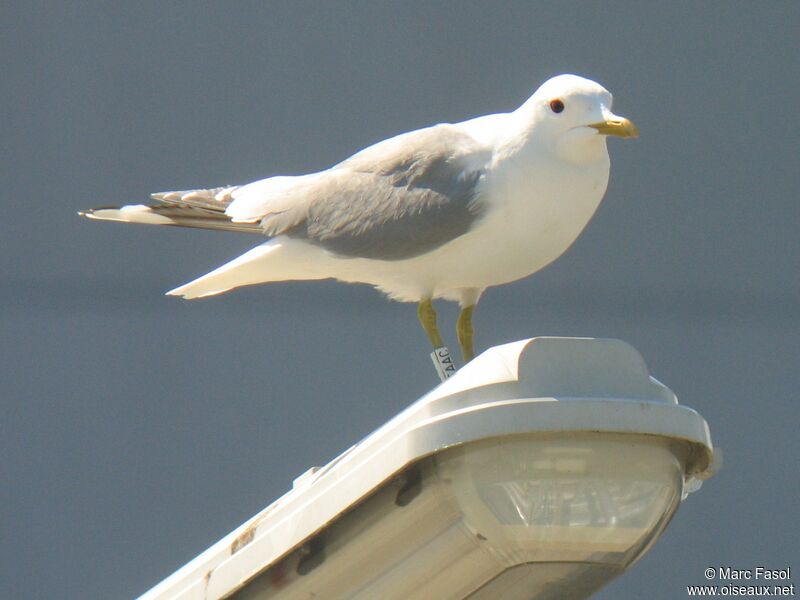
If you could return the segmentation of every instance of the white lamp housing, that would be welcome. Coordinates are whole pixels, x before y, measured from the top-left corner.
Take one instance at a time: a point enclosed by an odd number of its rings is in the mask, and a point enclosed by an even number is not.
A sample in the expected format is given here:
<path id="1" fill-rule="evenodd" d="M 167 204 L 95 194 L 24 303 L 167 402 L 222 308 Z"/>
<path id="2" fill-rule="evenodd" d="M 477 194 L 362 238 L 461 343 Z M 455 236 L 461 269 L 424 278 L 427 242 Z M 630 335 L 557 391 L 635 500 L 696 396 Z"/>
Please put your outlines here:
<path id="1" fill-rule="evenodd" d="M 630 346 L 614 339 L 536 338 L 492 348 L 352 448 L 321 469 L 312 469 L 295 481 L 295 488 L 144 595 L 143 599 L 281 599 L 310 598 L 375 600 L 410 599 L 584 599 L 633 563 L 656 540 L 687 493 L 712 473 L 713 451 L 707 424 L 696 412 L 677 403 L 674 393 L 650 376 L 641 356 Z"/>

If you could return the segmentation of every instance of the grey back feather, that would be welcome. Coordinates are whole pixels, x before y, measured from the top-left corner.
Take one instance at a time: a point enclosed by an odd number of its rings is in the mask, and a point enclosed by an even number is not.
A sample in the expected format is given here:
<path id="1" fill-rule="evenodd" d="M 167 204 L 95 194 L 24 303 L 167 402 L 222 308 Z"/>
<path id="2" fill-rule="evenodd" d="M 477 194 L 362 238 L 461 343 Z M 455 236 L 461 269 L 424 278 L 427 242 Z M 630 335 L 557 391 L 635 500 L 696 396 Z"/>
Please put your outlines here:
<path id="1" fill-rule="evenodd" d="M 393 138 L 370 147 L 322 174 L 303 190 L 302 208 L 296 204 L 290 210 L 269 214 L 261 222 L 268 235 L 282 234 L 307 240 L 341 256 L 388 260 L 408 259 L 430 251 L 466 233 L 485 211 L 485 205 L 480 199 L 479 186 L 490 151 L 480 146 L 468 135 L 449 125 L 440 125 Z"/>

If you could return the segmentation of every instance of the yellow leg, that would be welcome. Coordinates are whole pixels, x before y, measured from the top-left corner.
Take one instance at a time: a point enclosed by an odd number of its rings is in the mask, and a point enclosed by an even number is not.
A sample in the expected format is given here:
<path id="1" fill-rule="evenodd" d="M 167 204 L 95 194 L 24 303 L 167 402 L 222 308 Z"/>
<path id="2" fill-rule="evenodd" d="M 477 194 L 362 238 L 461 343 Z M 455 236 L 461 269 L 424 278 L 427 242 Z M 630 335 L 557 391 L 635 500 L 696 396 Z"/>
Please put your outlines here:
<path id="1" fill-rule="evenodd" d="M 431 299 L 425 299 L 420 302 L 418 306 L 418 314 L 419 320 L 429 339 L 434 348 L 438 348 L 444 345 L 437 326 L 436 313 L 433 307 Z"/>
<path id="2" fill-rule="evenodd" d="M 474 305 L 463 307 L 459 315 L 457 323 L 457 335 L 463 358 L 466 363 L 474 358 L 473 341 L 473 334 L 472 317 L 474 309 Z"/>

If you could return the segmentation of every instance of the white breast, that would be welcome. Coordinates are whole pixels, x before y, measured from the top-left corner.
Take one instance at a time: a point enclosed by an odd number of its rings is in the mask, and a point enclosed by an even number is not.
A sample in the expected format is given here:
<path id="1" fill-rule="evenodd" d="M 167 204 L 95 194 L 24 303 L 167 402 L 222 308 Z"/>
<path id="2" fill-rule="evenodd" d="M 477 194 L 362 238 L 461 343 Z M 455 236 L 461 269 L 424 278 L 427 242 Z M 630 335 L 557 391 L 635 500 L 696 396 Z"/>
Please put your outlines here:
<path id="1" fill-rule="evenodd" d="M 502 170 L 497 171 L 484 192 L 492 196 L 492 208 L 481 222 L 472 231 L 428 254 L 408 260 L 385 262 L 361 260 L 336 261 L 337 279 L 372 283 L 397 300 L 416 301 L 426 296 L 458 300 L 465 288 L 481 290 L 529 276 L 547 265 L 566 251 L 585 227 L 595 212 L 605 192 L 609 174 L 608 160 L 590 166 L 562 165 L 558 170 L 542 163 L 540 173 L 528 169 L 523 177 L 507 178 Z"/>
<path id="2" fill-rule="evenodd" d="M 475 230 L 441 249 L 442 254 L 450 254 L 448 274 L 440 279 L 437 289 L 468 286 L 485 287 L 507 283 L 530 275 L 541 269 L 563 254 L 584 229 L 600 204 L 608 183 L 609 165 L 607 160 L 591 165 L 561 165 L 557 167 L 540 163 L 539 172 L 528 170 L 524 176 L 502 179 L 503 172 L 498 173 L 498 180 L 487 182 L 491 187 L 486 191 L 497 199 L 497 206 Z"/>

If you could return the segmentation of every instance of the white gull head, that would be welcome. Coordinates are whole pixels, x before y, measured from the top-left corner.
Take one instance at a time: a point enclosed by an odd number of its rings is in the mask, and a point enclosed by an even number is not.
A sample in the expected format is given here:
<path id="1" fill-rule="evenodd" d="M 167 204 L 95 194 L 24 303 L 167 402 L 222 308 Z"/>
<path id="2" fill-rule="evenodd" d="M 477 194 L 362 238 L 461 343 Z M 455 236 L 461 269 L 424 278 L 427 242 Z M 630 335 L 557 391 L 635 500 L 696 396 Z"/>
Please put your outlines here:
<path id="1" fill-rule="evenodd" d="M 602 160 L 606 153 L 606 136 L 634 137 L 638 135 L 636 127 L 628 120 L 612 113 L 613 95 L 598 83 L 576 75 L 564 74 L 551 78 L 539 87 L 529 100 L 513 113 L 517 120 L 526 123 L 522 127 L 530 137 L 525 141 L 533 141 L 537 147 L 551 150 L 561 159 L 569 162 L 582 163 Z"/>

